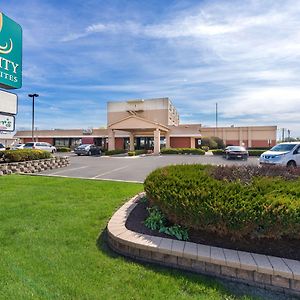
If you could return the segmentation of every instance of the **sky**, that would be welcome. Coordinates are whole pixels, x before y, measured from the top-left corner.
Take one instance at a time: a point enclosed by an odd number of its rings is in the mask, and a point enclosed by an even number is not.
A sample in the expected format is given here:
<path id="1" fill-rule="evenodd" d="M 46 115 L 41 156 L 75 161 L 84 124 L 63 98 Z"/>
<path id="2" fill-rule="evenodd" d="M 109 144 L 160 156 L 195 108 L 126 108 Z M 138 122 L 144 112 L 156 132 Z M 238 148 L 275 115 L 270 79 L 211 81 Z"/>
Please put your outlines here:
<path id="1" fill-rule="evenodd" d="M 23 27 L 23 87 L 14 91 L 19 96 L 19 107 L 16 123 L 17 129 L 31 129 L 31 102 L 27 95 L 32 92 L 40 94 L 35 106 L 35 124 L 38 129 L 98 128 L 106 126 L 106 101 L 169 97 L 178 110 L 181 123 L 200 123 L 204 126 L 215 126 L 215 104 L 218 103 L 219 126 L 276 125 L 291 130 L 291 136 L 300 137 L 300 1 L 291 0 L 259 1 L 209 0 L 205 1 L 175 0 L 63 0 L 2 0 L 0 10 Z"/>

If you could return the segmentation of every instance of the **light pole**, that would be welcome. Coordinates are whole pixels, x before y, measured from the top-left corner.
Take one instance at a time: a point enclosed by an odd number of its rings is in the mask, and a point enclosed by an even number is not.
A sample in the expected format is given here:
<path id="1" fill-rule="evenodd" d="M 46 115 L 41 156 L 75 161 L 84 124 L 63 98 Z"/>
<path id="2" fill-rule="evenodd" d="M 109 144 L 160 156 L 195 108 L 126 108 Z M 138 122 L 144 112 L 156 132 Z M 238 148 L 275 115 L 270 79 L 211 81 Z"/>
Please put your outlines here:
<path id="1" fill-rule="evenodd" d="M 29 97 L 32 98 L 32 142 L 34 142 L 34 103 L 35 97 L 39 97 L 39 95 L 35 93 L 33 94 L 28 94 Z"/>

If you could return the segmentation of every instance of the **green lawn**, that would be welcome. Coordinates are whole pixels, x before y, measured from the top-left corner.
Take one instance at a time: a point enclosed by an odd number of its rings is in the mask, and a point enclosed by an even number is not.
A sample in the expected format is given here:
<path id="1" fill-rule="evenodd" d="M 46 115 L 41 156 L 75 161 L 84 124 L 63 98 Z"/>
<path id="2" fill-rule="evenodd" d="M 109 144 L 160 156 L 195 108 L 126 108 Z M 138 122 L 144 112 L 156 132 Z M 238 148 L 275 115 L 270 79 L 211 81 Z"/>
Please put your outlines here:
<path id="1" fill-rule="evenodd" d="M 143 186 L 139 184 L 120 183 L 103 181 L 93 181 L 73 179 L 20 176 L 2 176 L 0 182 L 0 299 L 144 299 L 238 299 L 225 289 L 222 285 L 213 280 L 197 275 L 150 265 L 143 265 L 124 258 L 114 253 L 107 248 L 103 232 L 110 217 L 117 208 L 129 198 L 142 190 Z"/>

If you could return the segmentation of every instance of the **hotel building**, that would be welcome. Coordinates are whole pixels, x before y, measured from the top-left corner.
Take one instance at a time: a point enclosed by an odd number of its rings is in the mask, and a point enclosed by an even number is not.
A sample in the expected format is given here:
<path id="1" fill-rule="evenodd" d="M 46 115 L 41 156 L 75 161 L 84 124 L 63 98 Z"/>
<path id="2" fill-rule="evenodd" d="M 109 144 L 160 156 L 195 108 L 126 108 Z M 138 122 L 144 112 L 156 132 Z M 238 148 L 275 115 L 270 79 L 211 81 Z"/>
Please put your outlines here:
<path id="1" fill-rule="evenodd" d="M 154 99 L 141 99 L 117 102 L 107 102 L 107 128 L 58 130 L 38 130 L 34 132 L 35 141 L 48 142 L 56 146 L 65 146 L 70 147 L 75 146 L 81 143 L 94 143 L 105 149 L 111 150 L 118 149 L 125 149 L 129 150 L 140 149 L 152 149 L 156 155 L 160 152 L 161 147 L 172 148 L 196 148 L 201 146 L 201 137 L 220 137 L 226 145 L 244 145 L 249 148 L 258 147 L 269 147 L 276 144 L 276 140 L 277 126 L 217 127 L 204 127 L 200 124 L 180 124 L 179 119 L 179 114 L 169 98 L 158 98 Z M 31 131 L 18 131 L 14 137 L 25 143 L 33 140 Z"/>

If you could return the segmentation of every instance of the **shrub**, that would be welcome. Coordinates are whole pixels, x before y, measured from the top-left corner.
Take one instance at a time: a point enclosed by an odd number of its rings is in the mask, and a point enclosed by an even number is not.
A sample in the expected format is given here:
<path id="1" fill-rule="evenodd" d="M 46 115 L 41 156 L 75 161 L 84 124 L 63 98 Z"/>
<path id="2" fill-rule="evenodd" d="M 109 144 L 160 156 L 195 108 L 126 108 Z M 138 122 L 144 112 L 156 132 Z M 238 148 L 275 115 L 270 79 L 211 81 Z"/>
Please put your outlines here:
<path id="1" fill-rule="evenodd" d="M 209 151 L 209 147 L 207 146 L 203 146 L 200 148 L 206 152 Z"/>
<path id="2" fill-rule="evenodd" d="M 211 137 L 212 140 L 217 143 L 217 147 L 215 148 L 220 149 L 224 149 L 225 147 L 224 141 L 220 138 L 218 137 Z"/>
<path id="3" fill-rule="evenodd" d="M 161 154 L 187 154 L 200 155 L 204 155 L 205 153 L 205 151 L 201 149 L 195 148 L 163 148 L 165 149 L 161 149 Z"/>
<path id="4" fill-rule="evenodd" d="M 161 150 L 161 154 L 179 154 L 178 148 L 164 148 L 162 149 Z"/>
<path id="5" fill-rule="evenodd" d="M 262 176 L 267 177 L 280 177 L 285 180 L 292 180 L 297 179 L 300 175 L 300 168 L 287 168 L 284 166 L 259 166 L 259 167 L 251 165 L 246 165 L 242 166 L 217 166 L 211 169 L 210 174 L 216 179 L 225 181 L 230 182 L 238 181 L 246 184 L 250 184 L 254 177 Z"/>
<path id="6" fill-rule="evenodd" d="M 122 149 L 117 149 L 115 150 L 109 150 L 105 151 L 105 155 L 110 155 L 123 154 L 127 152 L 126 150 Z"/>
<path id="7" fill-rule="evenodd" d="M 169 166 L 155 170 L 145 179 L 144 186 L 147 196 L 152 205 L 156 205 L 165 214 L 166 218 L 175 224 L 221 236 L 225 236 L 232 239 L 264 238 L 271 238 L 275 240 L 284 237 L 295 239 L 300 239 L 300 178 L 297 174 L 288 180 L 282 179 L 283 175 L 277 176 L 276 172 L 284 172 L 274 170 L 272 176 L 265 176 L 264 171 L 253 172 L 250 181 L 243 182 L 236 177 L 229 180 L 226 176 L 219 180 L 212 175 L 216 173 L 214 166 L 192 165 L 179 165 L 177 166 Z M 238 167 L 234 170 L 239 172 Z M 250 170 L 245 169 L 244 173 Z"/>
<path id="8" fill-rule="evenodd" d="M 212 151 L 213 155 L 223 155 L 224 154 L 224 150 L 222 149 L 215 149 L 213 150 Z"/>
<path id="9" fill-rule="evenodd" d="M 72 150 L 70 148 L 66 147 L 57 147 L 57 152 L 69 152 Z"/>
<path id="10" fill-rule="evenodd" d="M 128 156 L 135 156 L 136 155 L 135 151 L 129 151 L 128 154 Z"/>
<path id="11" fill-rule="evenodd" d="M 201 140 L 201 146 L 208 146 L 210 150 L 211 149 L 217 149 L 218 147 L 218 146 L 217 142 L 212 139 L 213 138 L 207 137 L 202 137 Z"/>
<path id="12" fill-rule="evenodd" d="M 249 156 L 259 156 L 266 151 L 268 150 L 259 149 L 251 150 L 252 149 L 248 150 L 249 154 Z"/>
<path id="13" fill-rule="evenodd" d="M 135 155 L 147 154 L 148 152 L 148 150 L 135 150 L 134 153 L 135 151 Z"/>
<path id="14" fill-rule="evenodd" d="M 0 151 L 0 160 L 4 155 L 4 151 Z"/>
<path id="15" fill-rule="evenodd" d="M 52 157 L 51 153 L 46 151 L 41 150 L 21 149 L 19 150 L 9 150 L 5 151 L 3 157 L 5 161 L 10 162 L 17 162 L 26 161 L 43 159 L 50 158 Z"/>

